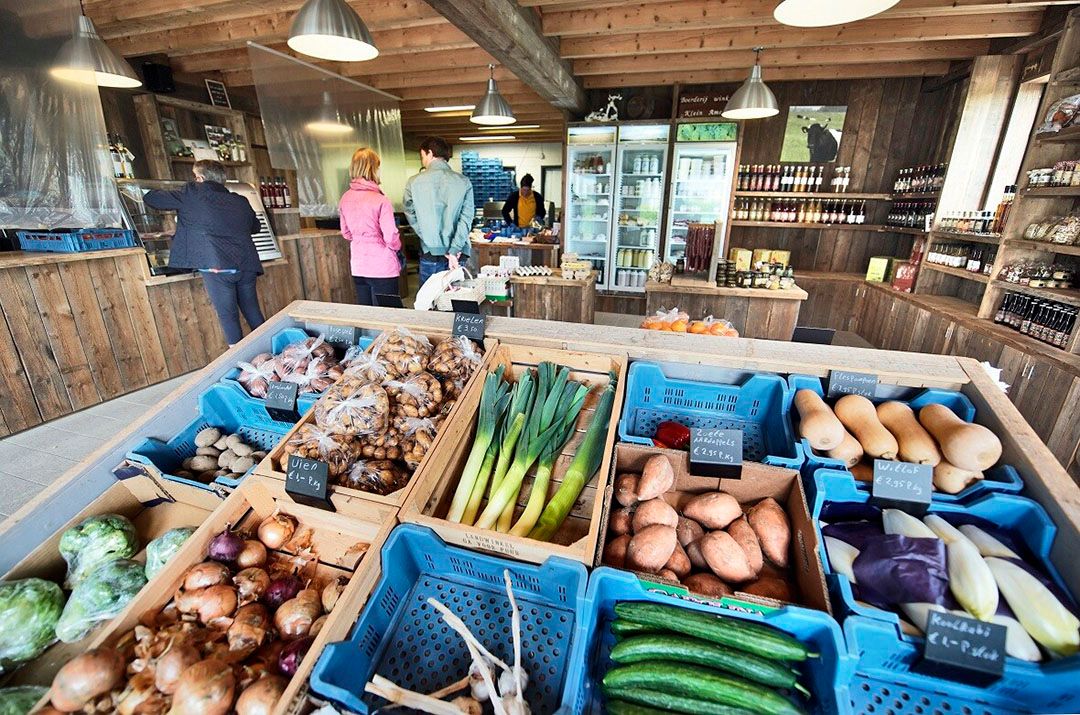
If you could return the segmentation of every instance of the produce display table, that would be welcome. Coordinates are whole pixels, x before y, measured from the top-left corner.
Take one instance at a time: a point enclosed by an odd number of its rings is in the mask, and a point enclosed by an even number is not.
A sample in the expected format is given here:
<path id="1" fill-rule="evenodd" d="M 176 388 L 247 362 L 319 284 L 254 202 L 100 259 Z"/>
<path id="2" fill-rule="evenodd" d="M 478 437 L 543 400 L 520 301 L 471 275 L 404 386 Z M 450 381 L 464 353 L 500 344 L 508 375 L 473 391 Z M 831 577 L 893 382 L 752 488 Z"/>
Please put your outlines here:
<path id="1" fill-rule="evenodd" d="M 563 278 L 557 269 L 551 276 L 512 276 L 510 282 L 514 297 L 514 316 L 524 318 L 591 324 L 594 319 L 597 271 L 592 271 L 588 277 L 580 279 Z"/>
<path id="2" fill-rule="evenodd" d="M 545 265 L 556 269 L 559 265 L 559 243 L 549 244 L 535 242 L 513 241 L 512 242 L 498 241 L 475 240 L 471 242 L 473 255 L 478 268 L 487 265 L 498 265 L 500 256 L 515 252 L 529 252 L 529 263 L 533 265 Z"/>
<path id="3" fill-rule="evenodd" d="M 801 303 L 807 299 L 808 293 L 797 286 L 786 290 L 776 290 L 718 287 L 703 279 L 675 275 L 670 284 L 651 281 L 646 283 L 646 314 L 650 315 L 662 309 L 670 310 L 676 307 L 690 315 L 691 319 L 699 319 L 709 315 L 731 321 L 742 337 L 789 341 L 798 322 Z"/>

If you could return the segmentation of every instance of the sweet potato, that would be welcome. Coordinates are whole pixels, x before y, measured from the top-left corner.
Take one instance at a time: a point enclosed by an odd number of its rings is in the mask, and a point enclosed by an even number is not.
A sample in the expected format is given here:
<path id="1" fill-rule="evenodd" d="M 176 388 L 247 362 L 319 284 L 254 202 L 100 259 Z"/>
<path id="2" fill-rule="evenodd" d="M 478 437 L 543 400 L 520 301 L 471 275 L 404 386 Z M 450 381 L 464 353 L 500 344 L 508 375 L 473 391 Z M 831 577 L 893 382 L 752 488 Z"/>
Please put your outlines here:
<path id="1" fill-rule="evenodd" d="M 633 513 L 633 509 L 629 507 L 622 507 L 613 511 L 609 519 L 609 527 L 610 531 L 617 535 L 627 534 L 631 532 L 631 528 Z"/>
<path id="2" fill-rule="evenodd" d="M 670 558 L 677 544 L 676 532 L 673 527 L 660 524 L 654 524 L 646 527 L 632 536 L 627 547 L 626 562 L 629 567 L 638 570 L 655 573 L 662 569 Z"/>
<path id="3" fill-rule="evenodd" d="M 687 502 L 683 511 L 684 516 L 698 522 L 703 527 L 707 529 L 724 529 L 735 519 L 742 515 L 742 510 L 736 499 L 729 494 L 718 492 L 708 492 L 698 495 Z"/>
<path id="4" fill-rule="evenodd" d="M 664 454 L 658 454 L 653 456 L 646 462 L 637 486 L 637 498 L 642 501 L 659 497 L 671 489 L 674 483 L 674 471 L 669 459 Z"/>
<path id="5" fill-rule="evenodd" d="M 679 518 L 674 508 L 662 499 L 654 498 L 647 501 L 643 501 L 638 504 L 632 519 L 632 531 L 635 533 L 653 524 L 662 524 L 674 528 L 678 525 Z"/>
<path id="6" fill-rule="evenodd" d="M 660 570 L 656 575 L 665 579 L 679 584 L 680 580 L 677 574 L 669 569 L 665 568 Z"/>
<path id="7" fill-rule="evenodd" d="M 699 540 L 686 544 L 685 550 L 692 565 L 695 569 L 707 570 L 709 567 L 702 553 Z"/>
<path id="8" fill-rule="evenodd" d="M 749 565 L 754 572 L 755 576 L 761 571 L 763 564 L 763 557 L 761 548 L 758 538 L 744 516 L 732 521 L 726 532 L 735 539 L 746 555 Z"/>
<path id="9" fill-rule="evenodd" d="M 682 584 L 687 587 L 690 591 L 706 596 L 718 598 L 732 594 L 732 589 L 723 581 L 711 573 L 702 572 L 693 574 L 683 579 Z"/>
<path id="10" fill-rule="evenodd" d="M 680 517 L 676 526 L 677 536 L 680 544 L 684 547 L 693 542 L 701 538 L 704 534 L 704 530 L 697 522 L 685 517 Z"/>
<path id="11" fill-rule="evenodd" d="M 728 533 L 721 531 L 714 531 L 705 535 L 699 542 L 702 554 L 713 573 L 723 580 L 735 583 L 747 581 L 754 578 L 755 574 L 749 563 L 745 553 L 736 541 Z"/>
<path id="12" fill-rule="evenodd" d="M 627 507 L 632 506 L 637 503 L 638 499 L 637 494 L 639 475 L 630 473 L 617 475 L 614 486 L 614 496 L 617 502 L 622 506 Z"/>
<path id="13" fill-rule="evenodd" d="M 618 568 L 625 568 L 626 562 L 627 549 L 630 541 L 630 536 L 626 533 L 608 541 L 604 548 L 603 557 L 603 563 L 610 566 Z"/>
<path id="14" fill-rule="evenodd" d="M 687 576 L 691 570 L 691 563 L 685 551 L 682 546 L 677 543 L 671 556 L 665 565 L 665 568 L 673 572 L 681 578 Z"/>
<path id="15" fill-rule="evenodd" d="M 788 602 L 792 601 L 792 591 L 788 582 L 783 579 L 772 577 L 760 578 L 749 584 L 740 588 L 740 591 L 754 595 L 775 600 Z"/>
<path id="16" fill-rule="evenodd" d="M 791 538 L 791 528 L 785 510 L 771 497 L 762 500 L 747 512 L 747 519 L 754 532 L 757 536 L 764 554 L 773 563 L 781 567 L 786 567 L 788 563 L 788 555 Z"/>

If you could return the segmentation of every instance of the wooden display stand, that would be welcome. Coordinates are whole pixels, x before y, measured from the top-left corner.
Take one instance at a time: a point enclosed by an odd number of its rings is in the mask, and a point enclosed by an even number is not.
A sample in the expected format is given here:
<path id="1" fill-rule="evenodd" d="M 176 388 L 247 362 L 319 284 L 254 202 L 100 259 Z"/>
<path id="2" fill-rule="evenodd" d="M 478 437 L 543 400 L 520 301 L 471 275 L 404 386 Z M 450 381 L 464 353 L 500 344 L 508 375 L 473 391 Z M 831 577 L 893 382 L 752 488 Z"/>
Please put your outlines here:
<path id="1" fill-rule="evenodd" d="M 482 240 L 471 242 L 472 250 L 478 268 L 487 265 L 498 265 L 500 256 L 505 255 L 511 251 L 530 251 L 530 262 L 540 254 L 539 262 L 532 265 L 543 265 L 555 268 L 559 267 L 559 244 L 549 244 L 533 242 L 498 242 Z"/>
<path id="2" fill-rule="evenodd" d="M 790 340 L 798 321 L 801 304 L 809 295 L 799 287 L 785 290 L 772 290 L 757 288 L 738 288 L 718 287 L 703 279 L 676 275 L 670 284 L 649 281 L 645 287 L 647 298 L 647 316 L 660 310 L 678 308 L 696 320 L 711 315 L 718 319 L 723 318 L 732 323 L 742 337 L 776 340 Z"/>
<path id="3" fill-rule="evenodd" d="M 560 271 L 550 276 L 514 276 L 509 279 L 514 295 L 514 317 L 592 324 L 594 319 L 597 271 L 592 271 L 587 278 L 579 279 L 562 278 Z"/>

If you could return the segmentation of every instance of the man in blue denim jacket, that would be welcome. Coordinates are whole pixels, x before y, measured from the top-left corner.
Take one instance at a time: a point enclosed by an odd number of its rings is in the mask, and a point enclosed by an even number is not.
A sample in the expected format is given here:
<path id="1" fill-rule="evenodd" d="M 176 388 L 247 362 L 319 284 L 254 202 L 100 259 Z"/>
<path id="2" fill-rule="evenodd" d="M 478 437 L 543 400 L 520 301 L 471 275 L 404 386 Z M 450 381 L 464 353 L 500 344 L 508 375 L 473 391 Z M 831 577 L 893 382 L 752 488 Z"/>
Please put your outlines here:
<path id="1" fill-rule="evenodd" d="M 404 195 L 404 212 L 408 222 L 420 238 L 422 251 L 419 266 L 420 286 L 435 272 L 456 268 L 461 257 L 468 257 L 470 249 L 469 235 L 475 211 L 472 183 L 467 177 L 452 170 L 448 163 L 451 153 L 450 145 L 441 137 L 429 137 L 422 142 L 419 152 L 424 171 L 410 178 L 406 185 Z"/>

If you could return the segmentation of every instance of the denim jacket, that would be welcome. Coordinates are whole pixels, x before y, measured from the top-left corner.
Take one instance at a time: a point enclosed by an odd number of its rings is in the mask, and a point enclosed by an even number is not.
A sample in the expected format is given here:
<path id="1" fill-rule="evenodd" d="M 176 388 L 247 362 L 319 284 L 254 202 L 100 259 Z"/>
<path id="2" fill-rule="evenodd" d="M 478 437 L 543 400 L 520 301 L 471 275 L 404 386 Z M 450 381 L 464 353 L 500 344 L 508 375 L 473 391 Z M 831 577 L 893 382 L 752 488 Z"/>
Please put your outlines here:
<path id="1" fill-rule="evenodd" d="M 475 210 L 472 184 L 467 177 L 452 170 L 446 161 L 437 158 L 430 162 L 426 170 L 410 178 L 406 184 L 403 203 L 406 218 L 421 240 L 423 251 L 435 256 L 460 253 L 468 255 L 470 251 L 469 235 Z"/>

